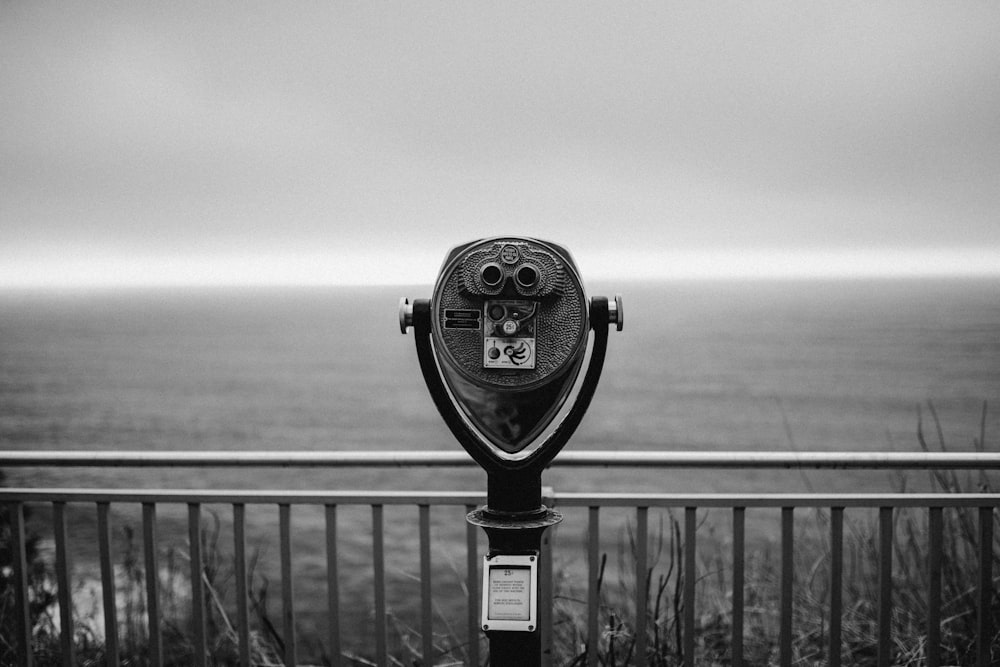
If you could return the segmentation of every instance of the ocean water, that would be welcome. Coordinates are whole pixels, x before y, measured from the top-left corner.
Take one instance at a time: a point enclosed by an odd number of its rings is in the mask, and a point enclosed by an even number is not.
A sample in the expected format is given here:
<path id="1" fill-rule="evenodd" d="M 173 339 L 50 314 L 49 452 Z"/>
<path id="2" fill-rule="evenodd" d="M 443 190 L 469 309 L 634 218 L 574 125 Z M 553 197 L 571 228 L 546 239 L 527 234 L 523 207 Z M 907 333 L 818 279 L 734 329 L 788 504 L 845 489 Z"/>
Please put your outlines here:
<path id="1" fill-rule="evenodd" d="M 427 285 L 392 288 L 153 290 L 0 293 L 0 449 L 145 450 L 258 450 L 457 449 L 435 411 L 419 375 L 412 335 L 400 336 L 396 311 L 399 296 L 428 297 Z M 949 449 L 969 449 L 983 431 L 988 450 L 1000 445 L 1000 281 L 975 280 L 683 283 L 591 285 L 592 294 L 624 294 L 625 330 L 611 333 L 605 372 L 592 406 L 568 449 L 715 450 L 915 450 L 919 409 L 933 445 L 938 443 L 927 405 L 932 403 Z M 36 469 L 6 469 L 3 483 L 10 486 L 409 489 L 434 488 L 485 489 L 485 475 L 475 470 L 356 471 L 275 471 Z M 886 473 L 780 473 L 764 471 L 564 471 L 555 466 L 543 479 L 560 491 L 654 491 L 892 490 L 902 480 Z M 304 508 L 295 513 L 296 591 L 304 634 L 322 627 L 324 595 L 313 583 L 324 576 L 322 515 Z M 417 590 L 406 574 L 412 567 L 414 517 L 394 509 L 387 516 L 387 545 L 399 558 L 389 603 L 408 609 Z M 448 546 L 463 530 L 461 515 L 435 510 L 435 580 L 459 592 L 463 558 Z M 345 510 L 340 526 L 342 573 L 369 566 L 371 517 L 364 511 Z M 261 573 L 276 580 L 276 512 L 261 507 L 251 518 L 250 541 L 261 553 Z M 70 535 L 79 578 L 91 572 L 94 522 L 90 508 L 79 508 Z M 350 606 L 368 608 L 370 580 L 362 575 L 343 585 Z M 163 543 L 183 534 L 183 508 L 162 508 Z M 120 508 L 115 525 L 138 525 L 138 508 Z M 366 626 L 362 613 L 346 631 L 364 645 Z M 222 545 L 231 544 L 227 508 L 219 508 Z M 44 531 L 45 509 L 32 515 Z M 908 489 L 927 482 L 907 479 Z"/>

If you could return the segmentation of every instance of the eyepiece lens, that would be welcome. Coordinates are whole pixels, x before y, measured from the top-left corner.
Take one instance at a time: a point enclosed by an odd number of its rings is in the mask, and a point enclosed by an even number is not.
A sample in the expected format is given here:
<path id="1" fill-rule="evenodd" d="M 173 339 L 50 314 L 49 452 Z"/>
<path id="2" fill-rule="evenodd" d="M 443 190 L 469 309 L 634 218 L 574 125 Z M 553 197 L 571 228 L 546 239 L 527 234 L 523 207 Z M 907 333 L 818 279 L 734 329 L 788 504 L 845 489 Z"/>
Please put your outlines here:
<path id="1" fill-rule="evenodd" d="M 517 283 L 521 286 L 527 288 L 533 287 L 538 281 L 538 271 L 533 266 L 527 265 L 518 269 L 515 276 Z"/>
<path id="2" fill-rule="evenodd" d="M 499 284 L 503 277 L 503 273 L 499 266 L 492 264 L 488 264 L 481 269 L 481 276 L 484 283 L 489 286 L 495 286 Z"/>

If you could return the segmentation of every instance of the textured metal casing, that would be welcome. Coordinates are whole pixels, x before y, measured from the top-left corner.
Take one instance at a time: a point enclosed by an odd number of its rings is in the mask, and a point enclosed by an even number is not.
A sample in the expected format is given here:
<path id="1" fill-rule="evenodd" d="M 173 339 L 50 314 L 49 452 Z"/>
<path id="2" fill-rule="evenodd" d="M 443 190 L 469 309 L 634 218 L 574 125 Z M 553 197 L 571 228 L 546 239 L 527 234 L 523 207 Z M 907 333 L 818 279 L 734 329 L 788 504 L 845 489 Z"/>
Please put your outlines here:
<path id="1" fill-rule="evenodd" d="M 589 325 L 587 299 L 575 264 L 567 251 L 556 244 L 520 237 L 499 237 L 478 241 L 455 248 L 450 252 L 443 265 L 431 299 L 434 320 L 433 333 L 434 343 L 441 359 L 465 380 L 479 387 L 500 391 L 522 391 L 536 388 L 569 372 L 574 376 L 586 349 Z M 535 355 L 533 368 L 489 368 L 484 366 L 484 336 L 489 336 L 491 324 L 483 305 L 492 299 L 517 299 L 537 304 L 534 325 Z M 475 328 L 448 328 L 446 314 L 450 311 L 476 311 L 480 313 L 479 326 Z M 504 273 L 502 280 L 492 287 L 481 280 L 481 268 L 489 264 L 497 265 Z M 526 264 L 538 270 L 537 284 L 526 286 L 515 281 L 516 272 Z"/>

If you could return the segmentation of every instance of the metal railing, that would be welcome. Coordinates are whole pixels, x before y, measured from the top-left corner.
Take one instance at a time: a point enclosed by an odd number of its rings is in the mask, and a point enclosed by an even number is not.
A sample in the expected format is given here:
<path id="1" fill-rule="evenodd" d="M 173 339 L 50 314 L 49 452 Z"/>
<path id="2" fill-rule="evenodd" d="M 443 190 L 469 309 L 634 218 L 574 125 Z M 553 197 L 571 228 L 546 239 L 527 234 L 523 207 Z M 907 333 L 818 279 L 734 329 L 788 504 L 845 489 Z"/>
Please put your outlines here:
<path id="1" fill-rule="evenodd" d="M 291 521 L 292 506 L 312 505 L 324 508 L 327 600 L 327 653 L 334 664 L 341 664 L 341 610 L 337 520 L 339 507 L 370 506 L 372 531 L 375 641 L 374 658 L 378 665 L 388 665 L 384 507 L 408 505 L 417 509 L 419 542 L 421 664 L 433 664 L 430 508 L 450 505 L 470 510 L 486 500 L 483 492 L 370 492 L 127 490 L 0 488 L 0 502 L 8 506 L 11 528 L 19 664 L 33 665 L 25 536 L 25 505 L 51 504 L 52 510 L 63 664 L 74 665 L 72 602 L 66 518 L 68 505 L 92 505 L 96 509 L 107 663 L 118 664 L 119 641 L 114 572 L 111 560 L 111 506 L 126 503 L 141 505 L 149 659 L 152 665 L 163 664 L 156 509 L 162 505 L 186 505 L 189 542 L 194 664 L 205 665 L 208 656 L 200 535 L 203 505 L 231 505 L 235 563 L 238 651 L 241 664 L 251 665 L 247 570 L 246 505 L 278 506 L 284 665 L 297 664 Z M 800 508 L 829 509 L 830 575 L 828 665 L 841 665 L 844 570 L 844 512 L 858 507 L 878 510 L 878 665 L 890 665 L 893 657 L 893 512 L 907 507 L 927 510 L 926 665 L 941 665 L 941 590 L 944 513 L 945 508 L 975 508 L 978 515 L 978 559 L 974 581 L 978 603 L 976 665 L 992 665 L 992 611 L 995 595 L 993 566 L 994 518 L 1000 496 L 992 493 L 790 494 L 555 493 L 549 490 L 545 501 L 561 508 L 579 508 L 587 510 L 587 576 L 586 665 L 598 665 L 600 559 L 600 520 L 602 509 L 625 508 L 635 512 L 635 553 L 634 646 L 633 664 L 646 665 L 647 647 L 649 567 L 649 510 L 683 508 L 681 653 L 688 665 L 695 664 L 697 516 L 698 509 L 729 509 L 732 523 L 731 658 L 733 666 L 744 665 L 746 509 L 780 509 L 780 592 L 778 655 L 781 666 L 793 662 L 794 511 Z M 702 468 L 916 469 L 921 470 L 1000 470 L 1000 455 L 989 453 L 926 453 L 630 452 L 566 452 L 557 459 L 555 466 Z M 230 453 L 226 452 L 16 452 L 0 452 L 0 468 L 13 466 L 252 467 L 342 467 L 473 466 L 466 455 L 447 452 Z M 477 528 L 465 526 L 468 662 L 480 664 L 479 596 Z M 544 577 L 541 601 L 551 620 L 552 577 Z M 551 548 L 541 570 L 551 572 Z"/>
<path id="2" fill-rule="evenodd" d="M 297 665 L 295 614 L 292 581 L 291 516 L 292 506 L 315 505 L 325 508 L 329 653 L 334 664 L 340 664 L 340 611 L 337 521 L 338 507 L 363 504 L 371 507 L 374 571 L 376 659 L 379 665 L 388 664 L 384 530 L 383 509 L 388 505 L 416 506 L 419 514 L 422 625 L 425 639 L 424 655 L 431 655 L 429 622 L 431 618 L 430 559 L 430 506 L 455 505 L 471 509 L 485 501 L 485 494 L 445 492 L 302 492 L 158 490 L 154 491 L 56 489 L 46 490 L 10 488 L 0 490 L 0 502 L 8 503 L 14 539 L 14 573 L 17 614 L 21 620 L 17 635 L 21 664 L 32 665 L 31 656 L 23 651 L 31 642 L 26 581 L 24 504 L 29 503 L 52 503 L 63 659 L 63 663 L 73 665 L 71 604 L 65 515 L 67 504 L 96 504 L 107 663 L 119 664 L 118 621 L 116 614 L 115 580 L 111 562 L 111 523 L 109 510 L 112 504 L 136 503 L 142 506 L 143 556 L 150 663 L 163 665 L 157 555 L 157 507 L 166 504 L 187 504 L 195 665 L 205 665 L 207 655 L 200 532 L 203 504 L 231 505 L 234 545 L 238 652 L 241 665 L 251 665 L 248 596 L 246 518 L 247 505 L 277 505 L 279 514 L 282 627 L 285 665 Z M 470 609 L 476 609 L 477 529 L 467 526 L 467 562 Z M 478 636 L 478 620 L 469 613 L 469 637 Z M 471 641 L 473 653 L 479 644 Z"/>

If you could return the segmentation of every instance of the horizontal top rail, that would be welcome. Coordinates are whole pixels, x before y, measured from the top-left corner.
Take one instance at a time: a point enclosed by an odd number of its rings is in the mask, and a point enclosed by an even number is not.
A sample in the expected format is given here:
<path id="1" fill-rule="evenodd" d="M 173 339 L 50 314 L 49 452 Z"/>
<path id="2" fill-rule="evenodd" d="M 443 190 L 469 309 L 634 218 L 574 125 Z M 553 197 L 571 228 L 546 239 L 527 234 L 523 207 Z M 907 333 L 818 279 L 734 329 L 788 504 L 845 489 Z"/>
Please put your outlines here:
<path id="1" fill-rule="evenodd" d="M 744 493 L 668 494 L 646 493 L 569 493 L 554 494 L 555 504 L 560 507 L 629 507 L 764 508 L 793 507 L 816 508 L 843 507 L 868 508 L 890 507 L 894 508 L 915 507 L 1000 507 L 1000 494 L 966 493 L 833 493 L 829 494 L 815 493 L 800 494 L 794 493 Z"/>
<path id="2" fill-rule="evenodd" d="M 161 490 L 118 489 L 110 490 L 71 489 L 0 488 L 0 503 L 19 502 L 47 502 L 247 504 L 381 505 L 476 505 L 486 502 L 486 493 L 466 491 L 303 491 L 279 490 L 269 491 L 165 489 Z M 759 493 L 693 494 L 645 493 L 562 493 L 554 492 L 543 499 L 559 507 L 759 507 L 996 507 L 1000 506 L 1000 494 L 966 493 L 869 493 L 847 494 L 787 493 L 763 494 Z"/>
<path id="3" fill-rule="evenodd" d="M 212 451 L 0 451 L 0 467 L 56 466 L 61 467 L 134 467 L 157 468 L 194 467 L 310 467 L 316 468 L 475 467 L 475 462 L 463 451 L 284 451 L 278 452 Z M 871 452 L 695 451 L 625 451 L 595 450 L 562 452 L 553 463 L 554 467 L 622 467 L 766 469 L 795 468 L 828 469 L 1000 469 L 1000 452 Z"/>
<path id="4" fill-rule="evenodd" d="M 466 491 L 381 491 L 239 490 L 167 489 L 138 489 L 22 488 L 0 488 L 0 502 L 81 502 L 114 503 L 130 502 L 141 503 L 240 504 L 385 505 L 478 505 L 486 502 L 486 492 Z"/>

